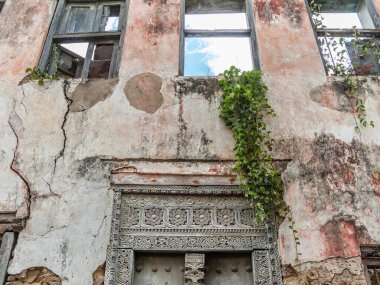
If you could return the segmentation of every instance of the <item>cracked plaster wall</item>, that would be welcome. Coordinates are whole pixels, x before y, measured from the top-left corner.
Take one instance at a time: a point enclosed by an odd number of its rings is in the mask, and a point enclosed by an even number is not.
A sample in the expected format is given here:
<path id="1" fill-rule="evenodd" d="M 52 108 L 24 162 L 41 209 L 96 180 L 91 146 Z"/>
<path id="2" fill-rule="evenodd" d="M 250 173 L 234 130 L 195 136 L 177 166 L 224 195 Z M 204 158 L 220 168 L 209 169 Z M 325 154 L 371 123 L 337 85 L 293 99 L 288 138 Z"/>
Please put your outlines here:
<path id="1" fill-rule="evenodd" d="M 64 284 L 93 284 L 93 274 L 104 261 L 109 236 L 112 193 L 109 189 L 109 175 L 114 164 L 111 159 L 216 160 L 232 160 L 233 141 L 230 133 L 218 117 L 219 97 L 215 91 L 215 80 L 176 78 L 178 62 L 179 30 L 179 1 L 131 1 L 125 45 L 123 50 L 119 81 L 103 98 L 82 112 L 70 112 L 69 108 L 80 82 L 76 79 L 66 83 L 62 80 L 52 82 L 40 87 L 33 81 L 17 87 L 17 83 L 24 77 L 23 70 L 37 62 L 52 13 L 54 1 L 28 0 L 19 7 L 18 1 L 8 0 L 3 12 L 18 8 L 18 15 L 10 25 L 0 16 L 0 27 L 6 30 L 0 38 L 1 61 L 0 124 L 3 130 L 0 135 L 0 176 L 2 180 L 0 196 L 0 211 L 17 211 L 19 216 L 28 217 L 25 229 L 20 234 L 8 273 L 17 274 L 28 268 L 45 267 L 57 274 Z M 359 242 L 380 242 L 380 218 L 379 178 L 370 166 L 380 162 L 380 93 L 377 79 L 370 79 L 364 92 L 369 118 L 375 120 L 376 128 L 361 131 L 361 141 L 370 148 L 364 154 L 358 146 L 359 135 L 354 131 L 354 119 L 352 113 L 335 108 L 340 100 L 324 100 L 326 79 L 303 1 L 295 1 L 296 16 L 289 15 L 290 1 L 254 0 L 254 4 L 260 58 L 269 90 L 270 100 L 278 116 L 267 122 L 277 143 L 273 151 L 275 158 L 288 163 L 283 174 L 286 190 L 285 198 L 292 207 L 297 229 L 300 233 L 302 258 L 296 263 L 293 240 L 285 222 L 280 226 L 280 245 L 283 264 L 291 264 L 292 271 L 285 274 L 287 284 L 315 284 L 308 281 L 313 267 L 320 275 L 333 274 L 329 282 L 342 272 L 343 267 L 349 268 L 347 280 L 362 279 L 358 247 Z M 164 101 L 155 112 L 149 113 L 131 106 L 124 92 L 125 85 L 134 75 L 151 72 L 162 79 L 161 93 Z M 336 257 L 350 259 L 354 270 Z M 319 96 L 311 96 L 311 89 L 324 93 Z M 19 29 L 16 23 L 19 16 L 24 22 Z M 335 264 L 332 271 L 329 260 Z"/>

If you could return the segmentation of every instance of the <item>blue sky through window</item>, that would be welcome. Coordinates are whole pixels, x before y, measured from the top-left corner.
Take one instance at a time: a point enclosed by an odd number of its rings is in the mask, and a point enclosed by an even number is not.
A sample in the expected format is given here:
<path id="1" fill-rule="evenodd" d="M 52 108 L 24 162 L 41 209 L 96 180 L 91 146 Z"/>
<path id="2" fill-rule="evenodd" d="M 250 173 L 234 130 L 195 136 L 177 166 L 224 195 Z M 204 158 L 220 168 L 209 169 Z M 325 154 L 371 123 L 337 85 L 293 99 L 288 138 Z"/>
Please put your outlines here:
<path id="1" fill-rule="evenodd" d="M 212 76 L 220 74 L 226 69 L 233 65 L 243 70 L 252 70 L 252 62 L 250 45 L 250 41 L 248 37 L 244 37 L 240 38 L 236 37 L 211 37 L 203 38 L 189 37 L 185 39 L 185 59 L 184 76 Z M 247 29 L 248 25 L 245 13 L 221 13 L 217 14 L 185 14 L 185 29 L 191 29 L 215 30 L 218 29 Z"/>

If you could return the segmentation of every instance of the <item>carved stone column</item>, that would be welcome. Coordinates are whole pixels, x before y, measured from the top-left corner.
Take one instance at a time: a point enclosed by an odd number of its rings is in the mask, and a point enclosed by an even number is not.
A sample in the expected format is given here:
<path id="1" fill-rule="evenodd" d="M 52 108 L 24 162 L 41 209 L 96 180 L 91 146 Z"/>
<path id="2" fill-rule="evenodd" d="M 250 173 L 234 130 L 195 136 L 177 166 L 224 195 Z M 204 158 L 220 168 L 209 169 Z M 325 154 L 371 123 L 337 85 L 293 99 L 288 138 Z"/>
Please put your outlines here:
<path id="1" fill-rule="evenodd" d="M 205 255 L 203 254 L 194 253 L 190 253 L 185 255 L 185 285 L 200 285 L 204 284 L 204 279 L 205 275 L 204 271 L 205 263 Z"/>
<path id="2" fill-rule="evenodd" d="M 269 256 L 269 251 L 267 250 L 256 250 L 258 251 L 253 251 L 252 256 L 254 283 L 256 285 L 271 285 L 273 284 L 271 271 L 271 266 Z"/>

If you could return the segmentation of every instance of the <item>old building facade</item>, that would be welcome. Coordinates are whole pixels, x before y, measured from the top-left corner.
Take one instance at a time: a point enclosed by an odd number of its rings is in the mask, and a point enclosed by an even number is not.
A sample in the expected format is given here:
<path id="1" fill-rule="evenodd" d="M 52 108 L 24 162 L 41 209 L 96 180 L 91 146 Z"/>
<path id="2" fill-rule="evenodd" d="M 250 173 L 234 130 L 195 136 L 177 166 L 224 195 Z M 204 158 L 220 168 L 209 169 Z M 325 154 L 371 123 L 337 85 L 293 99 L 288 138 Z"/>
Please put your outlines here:
<path id="1" fill-rule="evenodd" d="M 380 92 L 379 76 L 367 76 L 359 91 L 365 105 L 368 120 L 374 120 L 374 127 L 355 129 L 357 118 L 351 101 L 335 83 L 339 78 L 327 76 L 307 3 L 303 0 L 279 0 L 225 1 L 221 4 L 216 1 L 136 0 L 122 1 L 0 0 L 0 178 L 0 232 L 2 236 L 0 275 L 9 285 L 24 284 L 242 284 L 376 284 L 376 266 L 380 266 Z M 277 166 L 281 171 L 285 189 L 284 199 L 290 205 L 300 243 L 297 247 L 287 218 L 263 225 L 253 224 L 251 204 L 241 192 L 234 171 L 233 139 L 230 131 L 219 117 L 220 94 L 216 76 L 188 76 L 185 48 L 187 38 L 216 35 L 196 28 L 185 30 L 184 16 L 186 9 L 195 13 L 211 10 L 244 10 L 249 24 L 243 29 L 226 28 L 224 36 L 246 39 L 251 52 L 251 66 L 263 71 L 270 101 L 278 116 L 267 120 L 275 143 L 271 153 Z M 374 34 L 380 27 L 380 0 L 353 1 L 335 1 L 332 9 L 348 9 L 366 4 L 367 12 L 359 15 L 364 23 L 370 20 Z M 25 69 L 38 65 L 42 68 L 53 68 L 66 75 L 56 80 L 45 79 L 43 84 L 26 76 Z M 73 55 L 68 48 L 71 43 L 87 43 L 83 56 Z M 116 26 L 109 25 L 110 18 L 117 18 Z"/>

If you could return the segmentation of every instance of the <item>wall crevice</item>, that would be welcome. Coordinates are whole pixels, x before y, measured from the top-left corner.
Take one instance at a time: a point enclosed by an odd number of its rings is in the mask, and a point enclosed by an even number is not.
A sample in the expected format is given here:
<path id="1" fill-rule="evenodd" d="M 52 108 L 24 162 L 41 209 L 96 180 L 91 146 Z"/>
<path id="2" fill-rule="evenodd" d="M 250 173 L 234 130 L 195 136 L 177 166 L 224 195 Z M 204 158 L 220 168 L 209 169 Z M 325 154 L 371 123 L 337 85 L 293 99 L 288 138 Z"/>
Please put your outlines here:
<path id="1" fill-rule="evenodd" d="M 63 85 L 63 92 L 65 99 L 67 103 L 67 109 L 64 115 L 62 123 L 60 128 L 61 128 L 63 136 L 63 144 L 61 149 L 54 159 L 54 163 L 52 181 L 55 173 L 58 160 L 64 156 L 64 154 L 66 147 L 67 138 L 66 131 L 65 127 L 67 122 L 68 116 L 70 112 L 70 107 L 73 102 L 73 101 L 68 95 L 68 91 L 70 87 L 70 83 L 68 80 L 64 80 Z"/>
<path id="2" fill-rule="evenodd" d="M 19 167 L 19 163 L 17 158 L 20 141 L 19 134 L 20 130 L 17 129 L 23 129 L 23 127 L 21 119 L 17 113 L 15 109 L 16 103 L 15 99 L 13 99 L 13 107 L 11 113 L 9 117 L 8 123 L 16 139 L 16 145 L 13 154 L 13 158 L 11 163 L 10 168 L 24 183 L 24 190 L 25 194 L 24 198 L 25 200 L 20 208 L 25 207 L 25 211 L 24 214 L 23 219 L 28 219 L 30 215 L 30 197 L 31 199 L 30 186 L 29 182 L 26 176 L 22 173 Z"/>

